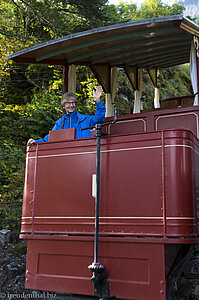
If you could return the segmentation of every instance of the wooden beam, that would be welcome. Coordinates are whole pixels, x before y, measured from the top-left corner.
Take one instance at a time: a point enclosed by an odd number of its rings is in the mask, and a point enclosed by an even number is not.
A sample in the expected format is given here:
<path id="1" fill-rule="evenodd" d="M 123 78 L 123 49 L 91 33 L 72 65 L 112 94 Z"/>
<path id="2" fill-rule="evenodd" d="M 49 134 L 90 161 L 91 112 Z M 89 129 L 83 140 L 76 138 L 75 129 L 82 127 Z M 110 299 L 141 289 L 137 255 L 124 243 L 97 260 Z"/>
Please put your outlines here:
<path id="1" fill-rule="evenodd" d="M 166 27 L 162 28 L 156 28 L 158 29 L 153 28 L 147 30 L 118 35 L 92 41 L 84 43 L 80 43 L 71 47 L 68 47 L 60 50 L 54 51 L 50 53 L 45 54 L 36 58 L 36 61 L 40 61 L 55 56 L 62 54 L 85 48 L 96 45 L 103 44 L 107 42 L 117 41 L 118 40 L 120 41 L 124 39 L 138 36 L 145 35 L 153 33 L 165 32 L 166 30 L 168 33 L 168 28 Z M 174 28 L 169 28 L 169 33 L 177 29 Z"/>
<path id="2" fill-rule="evenodd" d="M 152 57 L 149 59 L 145 58 L 147 59 L 145 60 L 146 64 L 145 63 L 146 67 L 148 63 L 148 66 L 152 64 L 153 64 L 154 68 L 156 65 L 154 65 L 155 62 L 159 63 L 160 62 L 174 59 L 179 58 L 186 58 L 186 57 L 185 53 L 179 54 L 173 53 L 169 53 L 171 54 L 167 54 L 159 56 Z M 188 52 L 187 55 L 188 53 L 189 54 Z"/>
<path id="3" fill-rule="evenodd" d="M 21 63 L 24 64 L 22 63 L 32 64 L 30 63 L 35 64 L 41 64 L 58 65 L 64 65 L 66 64 L 66 60 L 60 59 L 62 60 L 54 59 L 51 60 L 47 59 L 40 62 L 37 62 L 35 58 L 27 58 L 21 57 L 17 57 L 12 59 L 17 63 Z"/>
<path id="4" fill-rule="evenodd" d="M 105 65 L 99 64 L 101 65 L 90 65 L 90 67 L 95 76 L 98 81 L 102 86 L 105 93 L 110 93 L 110 88 L 111 72 L 111 68 L 109 64 L 103 64 Z"/>
<path id="5" fill-rule="evenodd" d="M 129 47 L 133 47 L 138 46 L 147 45 L 147 43 L 151 44 L 152 43 L 159 43 L 165 41 L 165 43 L 169 41 L 175 40 L 184 40 L 184 36 L 180 37 L 181 36 L 178 37 L 169 35 L 168 37 L 157 38 L 153 38 L 146 42 L 146 40 L 143 40 L 135 42 L 126 43 L 122 44 L 121 41 L 118 45 L 110 47 L 102 47 L 104 48 L 96 51 L 89 51 L 86 53 L 82 55 L 74 57 L 70 59 L 68 59 L 68 63 L 73 63 L 78 61 L 84 58 L 86 58 L 102 54 L 109 51 L 115 51 L 123 49 Z M 96 60 L 92 61 L 92 64 L 96 64 L 100 62 L 113 57 L 113 55 L 106 55 L 108 56 L 103 56 L 103 57 Z"/>
<path id="6" fill-rule="evenodd" d="M 162 38 L 157 38 L 151 39 L 147 42 L 148 41 L 144 40 L 138 42 L 134 42 L 127 44 L 121 44 L 115 49 L 114 48 L 116 47 L 108 48 L 107 50 L 106 48 L 102 51 L 104 52 L 109 51 L 110 48 L 111 51 L 114 50 L 120 50 L 121 51 L 118 53 L 110 55 L 107 55 L 93 61 L 91 62 L 94 64 L 96 64 L 106 60 L 112 59 L 112 58 L 127 54 L 134 52 L 136 52 L 140 50 L 139 48 L 134 49 L 135 46 L 140 46 L 145 45 L 144 50 L 144 51 L 148 49 L 155 48 L 157 48 L 157 46 L 150 45 L 157 42 L 158 44 L 165 41 L 166 42 L 161 44 L 161 48 L 165 44 L 165 46 L 168 46 L 168 41 L 170 41 L 175 40 L 175 41 L 179 40 L 179 42 L 182 41 L 184 41 L 184 36 L 177 38 L 179 37 L 173 36 L 168 36 L 170 37 Z M 121 52 L 124 48 L 128 47 L 133 46 L 133 50 L 128 49 L 130 50 L 123 52 Z"/>
<path id="7" fill-rule="evenodd" d="M 138 90 L 138 68 L 136 67 L 124 67 L 124 70 L 134 90 Z"/>
<path id="8" fill-rule="evenodd" d="M 198 34 L 199 26 L 196 24 L 195 24 L 190 20 L 183 18 L 182 22 L 180 24 L 180 28 L 184 29 L 187 33 L 188 32 L 193 35 L 198 36 Z M 196 27 L 197 25 L 197 29 Z"/>
<path id="9" fill-rule="evenodd" d="M 186 42 L 182 41 L 183 42 L 173 44 L 171 45 L 166 45 L 166 47 L 161 45 L 159 46 L 155 46 L 147 47 L 141 51 L 140 50 L 138 55 L 135 55 L 135 54 L 122 59 L 122 63 L 128 62 L 128 61 L 133 59 L 133 61 L 135 61 L 140 58 L 144 58 L 147 56 L 152 52 L 152 55 L 160 53 L 163 53 L 172 51 L 181 50 L 183 45 L 184 47 L 186 44 Z M 111 62 L 111 65 L 116 65 L 121 62 L 121 58 L 117 60 Z M 133 51 L 130 53 L 125 53 L 127 54 L 137 53 L 139 51 Z M 122 56 L 125 54 L 121 52 L 120 56 Z M 153 50 L 154 48 L 155 50 L 155 51 Z M 158 50 L 159 49 L 161 50 Z"/>
<path id="10" fill-rule="evenodd" d="M 68 71 L 69 67 L 68 64 L 65 64 L 63 67 L 63 94 L 68 91 Z"/>
<path id="11" fill-rule="evenodd" d="M 172 61 L 167 63 L 166 65 L 166 63 L 162 65 L 158 65 L 159 70 L 160 69 L 164 69 L 170 67 L 176 66 L 183 65 L 185 62 L 180 59 L 178 60 Z"/>
<path id="12" fill-rule="evenodd" d="M 162 59 L 158 61 L 156 66 L 159 68 L 160 68 L 164 67 L 168 65 L 169 66 L 170 64 L 175 65 L 175 61 L 177 64 L 177 66 L 179 61 L 179 64 L 184 64 L 185 62 L 185 58 L 182 54 L 182 56 L 177 55 L 179 56 L 175 55 L 177 56 L 169 58 L 168 57 L 164 59 Z M 152 64 L 148 64 L 148 66 L 146 64 L 146 68 L 147 67 L 154 66 L 154 63 L 150 63 Z"/>
<path id="13" fill-rule="evenodd" d="M 185 57 L 182 55 L 177 55 L 175 56 L 174 56 L 162 58 L 158 60 L 152 60 L 143 65 L 142 63 L 141 65 L 142 67 L 147 69 L 148 68 L 155 67 L 159 68 L 164 65 L 170 63 L 174 64 L 173 63 L 173 62 L 181 60 L 183 64 L 184 62 L 186 57 Z"/>
<path id="14" fill-rule="evenodd" d="M 157 67 L 152 67 L 154 68 L 147 68 L 147 71 L 150 79 L 152 83 L 154 88 L 157 87 L 157 70 L 158 72 Z"/>

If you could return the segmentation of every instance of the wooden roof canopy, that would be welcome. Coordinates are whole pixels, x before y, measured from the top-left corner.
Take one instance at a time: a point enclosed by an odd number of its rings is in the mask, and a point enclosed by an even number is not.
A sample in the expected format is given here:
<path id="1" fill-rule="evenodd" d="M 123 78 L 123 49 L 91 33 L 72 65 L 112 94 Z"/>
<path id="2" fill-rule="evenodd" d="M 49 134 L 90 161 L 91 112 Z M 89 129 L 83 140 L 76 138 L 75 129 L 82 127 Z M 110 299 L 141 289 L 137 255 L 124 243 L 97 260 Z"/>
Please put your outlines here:
<path id="1" fill-rule="evenodd" d="M 189 62 L 190 48 L 190 44 L 193 35 L 199 36 L 199 26 L 195 24 L 185 17 L 178 15 L 144 20 L 118 24 L 86 31 L 70 35 L 33 46 L 7 56 L 7 59 L 12 59 L 18 63 L 31 63 L 54 64 L 64 65 L 68 64 L 85 65 L 107 64 L 111 66 L 124 67 L 137 67 L 142 68 L 153 67 L 162 68 Z"/>
<path id="2" fill-rule="evenodd" d="M 12 59 L 18 63 L 31 63 L 40 64 L 61 65 L 65 66 L 64 71 L 64 83 L 63 92 L 68 91 L 68 65 L 86 65 L 90 67 L 93 72 L 106 93 L 111 93 L 111 67 L 123 67 L 134 89 L 138 89 L 138 69 L 147 69 L 154 86 L 157 86 L 157 69 L 169 67 L 182 64 L 189 63 L 191 43 L 193 36 L 199 37 L 199 26 L 181 15 L 177 15 L 125 23 L 118 24 L 94 29 L 70 35 L 33 46 L 7 56 L 7 59 Z"/>

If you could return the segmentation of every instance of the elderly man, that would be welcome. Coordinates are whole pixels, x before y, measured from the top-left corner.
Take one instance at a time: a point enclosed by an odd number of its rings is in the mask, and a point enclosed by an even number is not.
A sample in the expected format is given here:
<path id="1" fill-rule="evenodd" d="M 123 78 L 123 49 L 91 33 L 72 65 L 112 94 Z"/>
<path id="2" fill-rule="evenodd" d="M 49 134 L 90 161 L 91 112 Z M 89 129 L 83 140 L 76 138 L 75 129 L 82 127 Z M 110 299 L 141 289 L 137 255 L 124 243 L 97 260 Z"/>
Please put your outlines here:
<path id="1" fill-rule="evenodd" d="M 56 130 L 72 128 L 76 128 L 76 138 L 84 138 L 91 137 L 91 133 L 90 129 L 82 131 L 81 129 L 87 127 L 92 126 L 98 123 L 102 123 L 104 122 L 105 114 L 106 109 L 100 99 L 100 97 L 102 93 L 102 87 L 100 86 L 99 85 L 97 89 L 93 91 L 93 95 L 95 100 L 96 106 L 96 111 L 94 116 L 84 115 L 76 111 L 76 107 L 77 99 L 75 94 L 73 93 L 64 93 L 62 97 L 61 104 L 62 108 L 65 113 L 64 114 L 60 119 L 55 122 L 55 125 L 52 130 Z M 44 142 L 48 142 L 49 136 L 50 135 L 46 135 L 43 139 L 35 140 L 31 138 L 30 140 L 29 138 L 27 145 L 31 145 L 37 143 Z"/>

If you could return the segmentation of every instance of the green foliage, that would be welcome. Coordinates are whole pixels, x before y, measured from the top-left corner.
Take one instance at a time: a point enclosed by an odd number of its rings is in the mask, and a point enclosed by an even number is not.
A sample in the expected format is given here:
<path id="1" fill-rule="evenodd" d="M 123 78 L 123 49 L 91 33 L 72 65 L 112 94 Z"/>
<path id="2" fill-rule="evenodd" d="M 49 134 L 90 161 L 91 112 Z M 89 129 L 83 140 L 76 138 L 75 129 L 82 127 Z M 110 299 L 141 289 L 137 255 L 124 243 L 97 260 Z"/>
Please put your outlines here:
<path id="1" fill-rule="evenodd" d="M 114 10 L 113 7 L 109 7 L 107 4 L 107 0 L 52 0 L 51 1 L 47 0 L 42 1 L 36 0 L 1 0 L 0 9 L 0 13 L 4 16 L 1 21 L 4 26 L 2 29 L 2 34 L 12 37 L 13 35 L 24 42 L 28 41 L 29 46 L 31 41 L 38 42 L 46 41 L 53 38 L 61 37 L 61 36 L 84 30 L 109 24 Z M 114 17 L 116 18 L 116 12 Z"/>
<path id="2" fill-rule="evenodd" d="M 7 61 L 5 57 L 10 54 L 19 50 L 51 39 L 97 27 L 119 22 L 119 17 L 116 10 L 116 7 L 107 5 L 107 0 L 52 0 L 53 1 L 46 0 L 42 1 L 36 0 L 26 1 L 28 0 L 1 0 L 0 7 L 0 28 L 0 37 L 1 41 L 0 48 L 1 53 L 0 62 L 0 101 L 8 104 L 25 104 L 30 101 L 34 92 L 49 91 L 59 89 L 61 93 L 62 78 L 62 68 L 59 66 L 50 67 L 45 65 L 17 65 L 10 60 Z"/>
<path id="3" fill-rule="evenodd" d="M 24 114 L 20 115 L 16 125 L 22 134 L 21 137 L 21 143 L 28 140 L 30 136 L 35 139 L 37 139 L 45 136 L 48 132 L 54 125 L 55 120 L 57 120 L 61 115 L 61 109 L 60 105 L 61 95 L 59 95 L 55 92 L 46 92 L 44 93 L 36 93 L 33 95 L 32 102 L 27 104 L 25 109 Z"/>
<path id="4" fill-rule="evenodd" d="M 139 19 L 143 19 L 159 17 L 173 15 L 181 14 L 183 12 L 184 8 L 184 7 L 178 4 L 177 5 L 177 1 L 171 6 L 164 4 L 163 3 L 161 0 L 145 0 L 145 2 L 141 5 L 141 9 L 139 12 L 138 17 Z"/>
<path id="5" fill-rule="evenodd" d="M 11 144 L 8 140 L 8 143 L 1 135 L 0 146 L 0 228 L 8 228 L 12 229 L 19 228 L 19 222 L 21 214 L 21 206 L 23 194 L 23 178 L 24 180 L 23 172 L 24 168 L 25 154 L 22 148 L 14 145 L 14 140 Z"/>
<path id="6" fill-rule="evenodd" d="M 7 105 L 3 103 L 0 104 L 0 130 L 1 134 L 0 141 L 0 227 L 8 228 L 12 229 L 19 228 L 19 222 L 21 214 L 21 206 L 23 194 L 23 187 L 25 163 L 26 142 L 31 136 L 34 138 L 39 138 L 47 134 L 49 130 L 53 127 L 55 120 L 61 115 L 60 100 L 60 96 L 55 92 L 47 93 L 34 94 L 31 103 L 22 106 L 16 105 Z"/>
<path id="7" fill-rule="evenodd" d="M 78 101 L 78 110 L 80 113 L 87 114 L 93 114 L 95 110 L 95 104 L 93 96 L 93 89 L 96 89 L 99 84 L 93 74 L 88 67 L 79 67 L 77 70 L 78 74 L 77 79 L 77 91 L 76 93 Z M 105 101 L 105 95 L 103 92 L 101 99 L 104 103 Z"/>
<path id="8" fill-rule="evenodd" d="M 163 98 L 168 98 L 178 96 L 188 95 L 193 93 L 192 87 L 190 79 L 189 70 L 186 65 L 182 65 L 182 66 L 175 67 L 169 68 L 170 69 L 160 71 L 158 81 L 159 79 L 160 93 L 160 98 L 165 99 Z"/>
<path id="9" fill-rule="evenodd" d="M 1 81 L 0 82 L 0 102 L 2 102 L 9 105 L 10 104 L 23 104 L 28 102 L 31 98 L 33 90 L 34 85 L 29 81 L 27 79 L 25 75 L 27 65 L 16 65 L 14 62 L 9 68 L 9 76 L 4 75 Z"/>
<path id="10" fill-rule="evenodd" d="M 27 249 L 27 241 L 25 240 L 20 240 L 20 242 L 16 243 L 15 247 L 14 248 L 14 252 L 13 250 L 15 256 L 21 257 L 22 255 L 26 255 Z"/>
<path id="11" fill-rule="evenodd" d="M 130 109 L 133 109 L 133 105 L 134 95 L 133 89 L 126 75 L 122 69 L 119 69 L 118 72 L 118 82 L 119 82 L 115 99 L 115 103 L 118 108 L 118 112 L 120 115 L 127 114 L 130 112 Z"/>
<path id="12" fill-rule="evenodd" d="M 117 10 L 122 22 L 132 21 L 146 19 L 159 17 L 173 15 L 182 14 L 184 9 L 184 7 L 183 6 L 178 4 L 176 0 L 172 6 L 165 4 L 164 4 L 162 0 L 146 0 L 141 4 L 141 8 L 140 10 L 138 9 L 136 4 L 127 4 L 123 1 L 120 1 L 120 3 L 117 7 Z"/>
<path id="13" fill-rule="evenodd" d="M 121 22 L 126 22 L 130 21 L 135 20 L 137 19 L 138 9 L 137 10 L 137 5 L 132 3 L 133 4 L 125 4 L 124 1 L 120 1 L 120 3 L 117 7 L 117 10 L 121 20 Z"/>

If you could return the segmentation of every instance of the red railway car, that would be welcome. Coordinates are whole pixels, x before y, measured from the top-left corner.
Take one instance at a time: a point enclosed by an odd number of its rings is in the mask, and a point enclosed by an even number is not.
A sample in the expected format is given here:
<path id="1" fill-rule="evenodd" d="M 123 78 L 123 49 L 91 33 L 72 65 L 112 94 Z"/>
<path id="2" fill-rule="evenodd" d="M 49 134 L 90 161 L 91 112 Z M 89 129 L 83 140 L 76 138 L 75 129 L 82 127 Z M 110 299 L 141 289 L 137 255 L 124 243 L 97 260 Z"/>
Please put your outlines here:
<path id="1" fill-rule="evenodd" d="M 20 237 L 28 240 L 26 275 L 26 288 L 63 293 L 67 299 L 94 299 L 93 295 L 101 299 L 110 298 L 136 300 L 158 300 L 175 299 L 178 280 L 191 260 L 194 246 L 198 244 L 199 192 L 199 109 L 198 102 L 199 70 L 198 45 L 199 27 L 182 16 L 167 17 L 120 24 L 76 34 L 42 44 L 8 56 L 19 63 L 43 63 L 64 65 L 64 91 L 71 89 L 71 82 L 74 77 L 68 75 L 76 65 L 89 65 L 107 94 L 106 102 L 107 110 L 105 133 L 100 139 L 100 179 L 97 183 L 97 189 L 100 193 L 99 209 L 96 224 L 96 137 L 84 139 L 74 139 L 74 130 L 54 131 L 48 143 L 42 143 L 27 148 L 26 166 L 21 233 Z M 189 62 L 191 56 L 193 95 L 178 97 L 162 101 L 158 100 L 158 90 L 157 73 L 158 69 Z M 114 70 L 123 67 L 135 91 L 134 113 L 117 117 L 117 122 L 113 122 L 112 105 L 114 97 Z M 150 111 L 141 111 L 141 103 L 140 70 L 144 68 L 148 71 L 155 89 L 155 108 Z"/>

